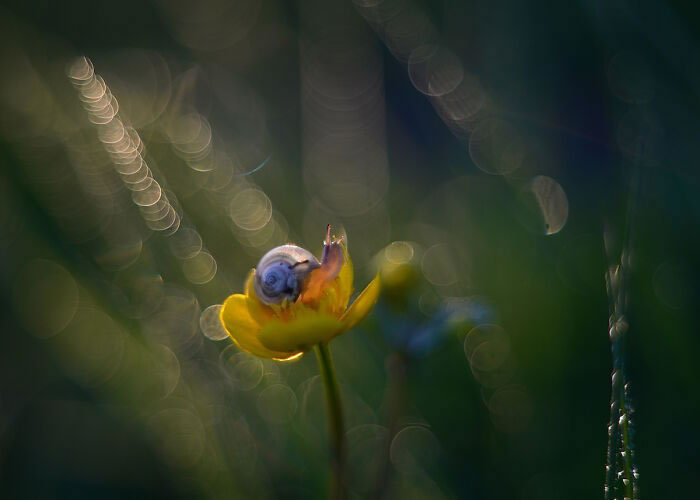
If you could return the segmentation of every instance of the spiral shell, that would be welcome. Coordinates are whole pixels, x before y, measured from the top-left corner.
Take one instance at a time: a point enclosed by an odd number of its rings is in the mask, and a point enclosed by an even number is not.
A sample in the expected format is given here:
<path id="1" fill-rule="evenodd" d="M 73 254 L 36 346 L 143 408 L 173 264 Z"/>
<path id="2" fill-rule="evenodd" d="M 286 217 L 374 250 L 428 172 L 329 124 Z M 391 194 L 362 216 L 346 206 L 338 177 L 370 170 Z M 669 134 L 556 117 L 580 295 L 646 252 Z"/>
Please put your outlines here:
<path id="1" fill-rule="evenodd" d="M 292 302 L 299 297 L 304 280 L 312 270 L 321 266 L 318 260 L 307 250 L 294 245 L 283 245 L 268 251 L 261 259 L 256 268 L 254 284 L 255 291 L 259 299 L 266 304 L 280 304 L 285 298 Z"/>

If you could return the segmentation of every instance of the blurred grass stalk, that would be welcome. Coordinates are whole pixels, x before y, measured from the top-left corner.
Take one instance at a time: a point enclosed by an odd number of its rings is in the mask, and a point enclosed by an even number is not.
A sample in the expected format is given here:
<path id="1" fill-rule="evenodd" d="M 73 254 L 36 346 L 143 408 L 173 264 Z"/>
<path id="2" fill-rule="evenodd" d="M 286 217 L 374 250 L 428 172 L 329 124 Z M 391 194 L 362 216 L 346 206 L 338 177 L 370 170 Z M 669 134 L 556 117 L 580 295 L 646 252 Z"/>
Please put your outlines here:
<path id="1" fill-rule="evenodd" d="M 630 394 L 630 384 L 626 369 L 626 354 L 625 343 L 629 325 L 626 318 L 627 302 L 627 284 L 633 228 L 633 220 L 639 188 L 639 169 L 634 164 L 631 188 L 626 217 L 624 243 L 616 264 L 612 264 L 611 253 L 612 244 L 606 239 L 612 233 L 606 230 L 604 236 L 606 253 L 610 264 L 606 273 L 606 289 L 609 305 L 609 332 L 613 362 L 611 381 L 610 419 L 608 429 L 608 444 L 604 496 L 605 500 L 615 499 L 618 491 L 622 492 L 623 498 L 632 500 L 639 497 L 638 490 L 638 470 L 635 464 L 634 441 L 634 432 L 632 419 L 633 409 Z M 639 146 L 643 149 L 643 140 Z"/>
<path id="2" fill-rule="evenodd" d="M 624 493 L 624 498 L 633 499 L 638 497 L 637 482 L 637 470 L 634 464 L 634 452 L 632 440 L 632 427 L 631 416 L 633 412 L 629 394 L 629 383 L 626 372 L 625 361 L 625 337 L 628 330 L 628 323 L 623 313 L 626 296 L 622 290 L 624 271 L 623 265 L 619 265 L 609 270 L 606 276 L 606 282 L 608 293 L 612 306 L 609 322 L 609 331 L 613 361 L 613 370 L 611 380 L 611 387 L 610 420 L 608 428 L 609 437 L 608 442 L 605 489 L 605 500 L 613 500 L 621 479 Z"/>

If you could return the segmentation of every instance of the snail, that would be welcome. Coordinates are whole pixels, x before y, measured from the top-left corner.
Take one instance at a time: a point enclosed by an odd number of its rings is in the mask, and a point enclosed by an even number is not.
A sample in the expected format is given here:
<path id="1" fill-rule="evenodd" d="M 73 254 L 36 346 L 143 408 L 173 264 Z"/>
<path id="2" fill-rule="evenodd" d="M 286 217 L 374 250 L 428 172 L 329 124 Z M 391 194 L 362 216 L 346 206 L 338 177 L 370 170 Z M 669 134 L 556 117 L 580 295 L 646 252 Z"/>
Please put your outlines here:
<path id="1" fill-rule="evenodd" d="M 263 256 L 256 267 L 254 285 L 256 294 L 261 301 L 268 305 L 282 303 L 285 299 L 289 302 L 295 302 L 301 297 L 303 303 L 305 291 L 309 297 L 316 297 L 324 284 L 335 278 L 338 274 L 343 262 L 342 236 L 337 240 L 331 242 L 330 227 L 328 224 L 322 259 L 320 263 L 310 251 L 292 244 L 283 245 L 272 249 Z"/>

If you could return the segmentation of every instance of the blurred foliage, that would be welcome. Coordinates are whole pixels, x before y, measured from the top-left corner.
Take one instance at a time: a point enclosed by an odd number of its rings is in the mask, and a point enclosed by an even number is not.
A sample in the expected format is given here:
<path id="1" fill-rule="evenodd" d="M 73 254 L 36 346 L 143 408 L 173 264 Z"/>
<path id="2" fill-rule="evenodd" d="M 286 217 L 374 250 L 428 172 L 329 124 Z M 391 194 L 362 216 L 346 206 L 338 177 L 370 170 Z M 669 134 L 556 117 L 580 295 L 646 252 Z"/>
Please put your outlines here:
<path id="1" fill-rule="evenodd" d="M 327 223 L 345 227 L 360 290 L 380 268 L 389 286 L 375 311 L 364 323 L 332 344 L 344 399 L 349 441 L 348 486 L 354 498 L 593 499 L 603 494 L 612 367 L 604 275 L 623 250 L 629 254 L 627 363 L 636 410 L 636 455 L 644 498 L 694 498 L 700 400 L 696 314 L 699 199 L 698 16 L 691 4 L 617 1 L 553 5 L 549 2 L 245 0 L 118 2 L 5 2 L 0 7 L 0 362 L 0 498 L 324 498 L 328 469 L 323 393 L 313 355 L 285 364 L 250 357 L 225 340 L 216 320 L 218 303 L 241 288 L 248 272 L 269 248 L 290 241 L 318 253 Z"/>

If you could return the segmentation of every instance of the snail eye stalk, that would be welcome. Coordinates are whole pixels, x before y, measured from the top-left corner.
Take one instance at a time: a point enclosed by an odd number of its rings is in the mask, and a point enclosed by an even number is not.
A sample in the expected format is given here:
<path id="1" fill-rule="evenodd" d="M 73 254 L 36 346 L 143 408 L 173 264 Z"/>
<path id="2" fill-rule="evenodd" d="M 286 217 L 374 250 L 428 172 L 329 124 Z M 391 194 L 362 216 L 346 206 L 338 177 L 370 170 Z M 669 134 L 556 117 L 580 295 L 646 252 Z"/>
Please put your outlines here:
<path id="1" fill-rule="evenodd" d="M 300 265 L 307 264 L 309 263 L 309 260 L 308 259 L 298 262 L 295 263 L 289 266 L 289 269 L 293 269 Z"/>

